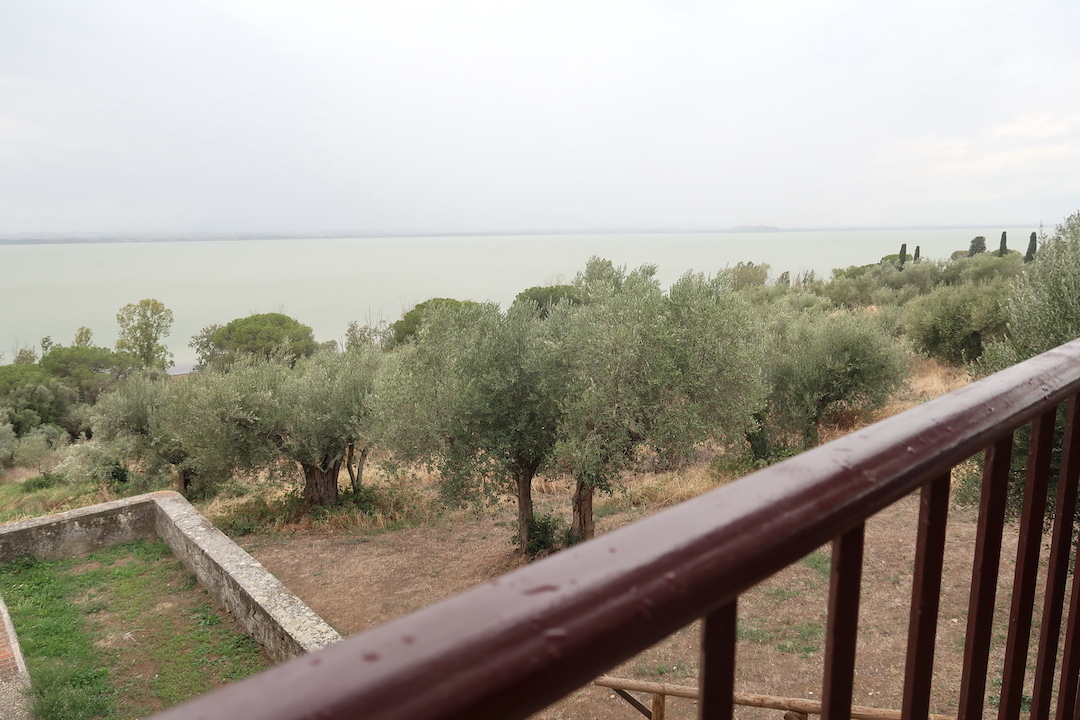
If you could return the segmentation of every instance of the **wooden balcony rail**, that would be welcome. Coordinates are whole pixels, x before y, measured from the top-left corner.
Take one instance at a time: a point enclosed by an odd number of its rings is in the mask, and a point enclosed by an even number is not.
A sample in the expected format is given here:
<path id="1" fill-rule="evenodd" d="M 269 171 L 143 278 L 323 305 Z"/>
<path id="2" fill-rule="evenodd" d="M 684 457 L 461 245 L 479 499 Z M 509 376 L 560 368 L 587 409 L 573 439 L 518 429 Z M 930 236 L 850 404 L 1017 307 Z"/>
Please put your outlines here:
<path id="1" fill-rule="evenodd" d="M 1019 718 L 1027 664 L 1055 420 L 1059 404 L 1068 403 L 1053 531 L 1035 665 L 1031 720 L 1075 720 L 1080 657 L 1080 583 L 1072 583 L 1063 651 L 1057 652 L 1068 581 L 1080 446 L 1076 394 L 1080 389 L 1080 341 L 1074 341 L 995 375 L 723 487 L 404 617 L 157 715 L 160 720 L 211 718 L 278 720 L 367 718 L 386 720 L 525 718 L 701 617 L 700 717 L 729 720 L 733 714 L 737 605 L 740 594 L 829 541 L 833 547 L 821 713 L 824 720 L 850 719 L 865 520 L 913 491 L 921 492 L 901 720 L 928 719 L 951 468 L 986 449 L 957 720 L 982 719 L 1013 432 L 1031 421 L 1032 428 L 998 720 Z M 1061 679 L 1053 705 L 1055 676 Z"/>

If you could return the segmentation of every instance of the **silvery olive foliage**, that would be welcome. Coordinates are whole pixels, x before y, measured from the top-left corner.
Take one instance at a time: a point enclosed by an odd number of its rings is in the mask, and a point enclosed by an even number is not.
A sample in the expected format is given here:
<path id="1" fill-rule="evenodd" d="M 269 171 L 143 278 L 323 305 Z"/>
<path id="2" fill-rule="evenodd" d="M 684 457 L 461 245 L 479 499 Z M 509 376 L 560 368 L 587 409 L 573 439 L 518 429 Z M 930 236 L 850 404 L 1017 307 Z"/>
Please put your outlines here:
<path id="1" fill-rule="evenodd" d="M 1046 351 L 1080 336 L 1080 210 L 1067 218 L 1057 227 L 1054 235 L 1040 246 L 1032 262 L 1026 264 L 1026 272 L 1017 281 L 1009 309 L 1007 330 L 1004 338 L 988 345 L 977 368 L 979 374 L 989 374 Z"/>
<path id="2" fill-rule="evenodd" d="M 534 523 L 531 487 L 534 476 L 549 463 L 555 438 L 563 360 L 557 340 L 535 304 L 516 303 L 503 313 L 496 304 L 458 303 L 430 307 L 412 341 L 395 348 L 380 377 L 378 421 L 380 444 L 389 450 L 397 462 L 422 464 L 440 473 L 443 495 L 450 503 L 489 498 L 508 490 L 516 495 L 518 507 L 518 540 L 522 548 L 528 547 Z"/>
<path id="3" fill-rule="evenodd" d="M 592 499 L 596 489 L 607 489 L 641 447 L 662 457 L 683 458 L 705 439 L 738 437 L 753 424 L 753 414 L 763 401 L 764 387 L 760 373 L 760 346 L 748 306 L 719 279 L 689 274 L 663 294 L 652 265 L 630 271 L 594 257 L 573 282 L 583 302 L 575 310 L 552 316 L 559 325 L 568 371 L 555 453 L 560 466 L 575 479 L 571 541 L 586 539 L 593 535 Z"/>

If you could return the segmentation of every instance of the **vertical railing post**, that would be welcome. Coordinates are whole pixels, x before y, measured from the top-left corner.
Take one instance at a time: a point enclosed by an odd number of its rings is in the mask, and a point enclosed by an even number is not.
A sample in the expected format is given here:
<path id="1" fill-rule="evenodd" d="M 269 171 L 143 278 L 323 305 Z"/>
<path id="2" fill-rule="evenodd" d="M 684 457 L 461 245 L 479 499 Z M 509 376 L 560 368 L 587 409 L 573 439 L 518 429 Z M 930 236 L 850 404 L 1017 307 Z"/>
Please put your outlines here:
<path id="1" fill-rule="evenodd" d="M 737 635 L 737 599 L 705 616 L 702 628 L 700 673 L 699 684 L 700 700 L 699 715 L 702 720 L 733 720 L 735 658 Z"/>
<path id="2" fill-rule="evenodd" d="M 824 667 L 822 720 L 850 720 L 858 624 L 858 615 L 861 584 L 865 525 L 861 524 L 846 532 L 833 542 Z"/>
<path id="3" fill-rule="evenodd" d="M 996 442 L 986 450 L 967 621 L 958 720 L 981 720 L 983 712 L 989 653 L 997 588 L 997 584 L 1013 442 L 1013 435 L 1009 434 Z"/>
<path id="4" fill-rule="evenodd" d="M 1070 550 L 1080 472 L 1080 406 L 1076 395 L 1068 401 L 1054 516 L 1054 526 L 1049 555 L 1037 660 L 1032 699 L 1031 720 L 1048 720 L 1067 581 Z M 1060 705 L 1065 698 L 1059 698 Z"/>
<path id="5" fill-rule="evenodd" d="M 1080 685 L 1080 537 L 1077 538 L 1077 546 L 1074 551 L 1074 563 L 1070 593 L 1069 612 L 1066 628 L 1058 695 L 1058 703 L 1054 720 L 1077 720 L 1077 716 L 1080 712 L 1080 705 L 1077 701 L 1078 685 Z"/>
<path id="6" fill-rule="evenodd" d="M 999 720 L 1014 720 L 1019 717 L 1023 700 L 1023 687 L 1026 670 L 1042 536 L 1043 525 L 1057 411 L 1056 407 L 1036 417 L 1032 422 L 1023 505 L 1021 512 L 1019 536 L 1002 682 Z"/>
<path id="7" fill-rule="evenodd" d="M 944 552 L 949 505 L 950 475 L 946 473 L 920 490 L 920 506 L 907 649 L 902 708 L 902 720 L 924 720 L 929 712 Z"/>

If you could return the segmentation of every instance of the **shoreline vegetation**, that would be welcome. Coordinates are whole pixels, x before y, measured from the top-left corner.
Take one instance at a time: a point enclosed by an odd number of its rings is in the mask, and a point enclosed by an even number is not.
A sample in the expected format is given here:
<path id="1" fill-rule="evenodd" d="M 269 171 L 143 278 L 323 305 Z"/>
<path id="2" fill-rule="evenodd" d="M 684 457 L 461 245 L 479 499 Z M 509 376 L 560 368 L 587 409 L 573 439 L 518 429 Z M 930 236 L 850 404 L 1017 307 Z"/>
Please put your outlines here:
<path id="1" fill-rule="evenodd" d="M 416 304 L 436 296 L 498 303 L 505 309 L 524 287 L 565 282 L 594 255 L 630 267 L 655 262 L 662 285 L 667 288 L 687 270 L 717 271 L 744 262 L 772 266 L 768 283 L 775 283 L 786 269 L 792 277 L 813 271 L 824 283 L 836 268 L 847 268 L 852 261 L 870 262 L 904 244 L 921 247 L 923 258 L 947 258 L 977 235 L 995 237 L 1001 230 L 957 230 L 806 232 L 785 229 L 779 232 L 731 232 L 725 233 L 466 236 L 374 238 L 239 239 L 232 241 L 206 237 L 190 241 L 180 238 L 155 242 L 54 242 L 0 245 L 0 305 L 13 310 L 0 323 L 0 364 L 12 362 L 21 346 L 36 345 L 41 336 L 70 337 L 81 325 L 93 328 L 100 344 L 111 346 L 117 337 L 109 330 L 117 307 L 139 298 L 158 297 L 176 313 L 172 342 L 176 360 L 186 365 L 195 362 L 195 352 L 183 346 L 204 326 L 248 314 L 272 311 L 287 313 L 310 325 L 320 340 L 338 339 L 349 322 L 393 322 Z M 1022 232 L 1008 231 L 1017 250 L 1017 238 Z"/>
<path id="2" fill-rule="evenodd" d="M 1031 233 L 1025 254 L 980 235 L 944 260 L 929 259 L 905 243 L 875 263 L 835 270 L 827 280 L 808 273 L 772 275 L 770 265 L 740 262 L 711 275 L 689 272 L 665 287 L 654 264 L 630 268 L 593 256 L 569 283 L 524 288 L 508 306 L 442 297 L 421 302 L 392 324 L 351 322 L 340 341 L 318 341 L 311 327 L 281 312 L 261 313 L 203 327 L 189 342 L 199 359 L 192 374 L 168 379 L 173 356 L 165 341 L 174 323 L 173 311 L 153 297 L 127 304 L 115 315 L 120 329 L 115 349 L 95 346 L 92 328 L 79 328 L 70 344 L 43 337 L 39 347 L 20 347 L 12 365 L 0 366 L 0 467 L 35 468 L 40 476 L 22 487 L 94 487 L 125 494 L 172 486 L 195 500 L 249 493 L 251 477 L 285 490 L 278 508 L 262 507 L 256 515 L 409 517 L 409 479 L 420 473 L 435 478 L 438 505 L 481 507 L 508 498 L 517 505 L 516 542 L 524 553 L 535 556 L 590 538 L 595 533 L 595 503 L 618 488 L 627 472 L 646 467 L 669 472 L 706 460 L 747 472 L 816 446 L 830 427 L 855 424 L 884 406 L 907 380 L 914 355 L 982 374 L 1028 356 L 1036 345 L 1019 343 L 1025 329 L 1046 335 L 1037 318 L 1022 303 L 1045 300 L 1042 285 L 1070 272 L 1073 247 L 1080 247 L 1079 212 L 1060 225 L 1052 238 Z M 572 481 L 569 515 L 536 512 L 532 484 L 555 476 Z M 363 473 L 376 467 L 394 481 L 383 490 L 366 486 Z"/>
<path id="3" fill-rule="evenodd" d="M 382 233 L 360 232 L 258 233 L 217 233 L 213 232 L 171 233 L 18 233 L 0 235 L 0 245 L 124 243 L 225 241 L 289 240 L 306 239 L 377 239 L 400 238 L 523 237 L 572 235 L 655 234 L 707 234 L 876 231 L 881 230 L 906 230 L 1003 229 L 1008 230 L 1028 228 L 1032 225 L 1028 224 L 963 225 L 860 226 L 844 227 L 803 227 L 783 228 L 766 225 L 742 225 L 725 228 L 652 228 L 645 229 L 621 228 L 610 229 L 568 228 L 530 231 L 512 230 L 445 232 L 392 232 Z"/>

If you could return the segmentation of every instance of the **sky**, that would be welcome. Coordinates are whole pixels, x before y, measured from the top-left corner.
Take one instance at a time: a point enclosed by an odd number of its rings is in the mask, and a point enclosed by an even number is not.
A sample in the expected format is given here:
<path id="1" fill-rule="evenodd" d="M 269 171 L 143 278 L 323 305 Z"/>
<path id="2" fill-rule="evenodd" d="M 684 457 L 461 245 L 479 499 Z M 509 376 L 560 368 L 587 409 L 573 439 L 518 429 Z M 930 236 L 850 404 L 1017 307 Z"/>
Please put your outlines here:
<path id="1" fill-rule="evenodd" d="M 1075 0 L 1018 2 L 728 1 L 398 0 L 337 2 L 330 0 L 0 0 L 0 234 L 351 233 L 369 235 L 500 232 L 705 230 L 760 223 L 784 228 L 1032 225 L 1042 221 L 1050 227 L 1080 207 L 1080 6 Z"/>

